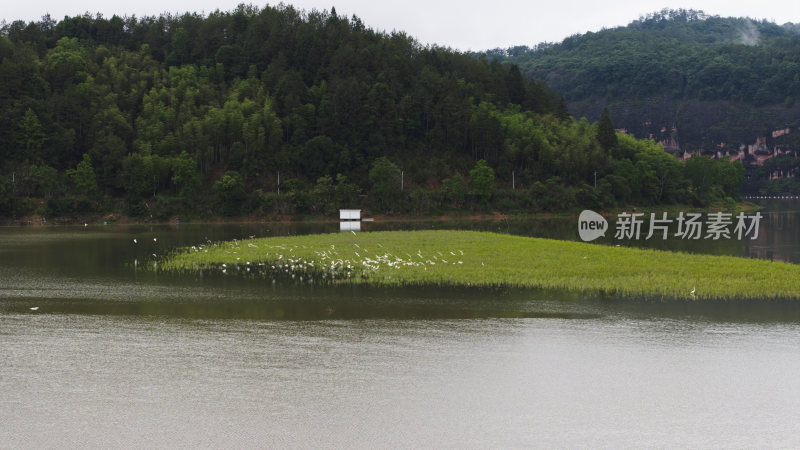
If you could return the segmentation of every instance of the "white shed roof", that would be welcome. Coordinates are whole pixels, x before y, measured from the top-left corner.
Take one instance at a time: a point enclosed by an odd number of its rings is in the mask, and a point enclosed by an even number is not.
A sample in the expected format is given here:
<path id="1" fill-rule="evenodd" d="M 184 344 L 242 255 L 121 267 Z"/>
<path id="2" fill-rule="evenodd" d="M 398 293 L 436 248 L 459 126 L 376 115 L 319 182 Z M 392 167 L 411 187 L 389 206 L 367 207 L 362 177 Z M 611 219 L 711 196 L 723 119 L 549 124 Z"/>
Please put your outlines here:
<path id="1" fill-rule="evenodd" d="M 340 220 L 360 220 L 361 213 L 361 209 L 340 209 Z"/>

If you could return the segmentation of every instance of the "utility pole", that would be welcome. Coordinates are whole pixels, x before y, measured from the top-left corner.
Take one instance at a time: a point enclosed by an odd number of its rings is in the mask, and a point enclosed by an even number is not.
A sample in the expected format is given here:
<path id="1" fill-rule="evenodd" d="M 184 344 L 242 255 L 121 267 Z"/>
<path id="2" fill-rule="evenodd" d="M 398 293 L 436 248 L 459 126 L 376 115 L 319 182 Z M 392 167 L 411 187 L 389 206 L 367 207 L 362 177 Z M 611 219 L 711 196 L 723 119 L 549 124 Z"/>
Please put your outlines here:
<path id="1" fill-rule="evenodd" d="M 594 187 L 596 190 L 597 180 L 597 171 L 594 171 Z"/>
<path id="2" fill-rule="evenodd" d="M 277 192 L 279 196 L 280 194 L 280 174 L 278 171 L 277 176 Z"/>
<path id="3" fill-rule="evenodd" d="M 515 190 L 515 171 L 512 171 L 512 190 Z"/>
<path id="4" fill-rule="evenodd" d="M 404 172 L 405 171 L 401 170 L 401 191 L 405 190 L 404 189 Z"/>

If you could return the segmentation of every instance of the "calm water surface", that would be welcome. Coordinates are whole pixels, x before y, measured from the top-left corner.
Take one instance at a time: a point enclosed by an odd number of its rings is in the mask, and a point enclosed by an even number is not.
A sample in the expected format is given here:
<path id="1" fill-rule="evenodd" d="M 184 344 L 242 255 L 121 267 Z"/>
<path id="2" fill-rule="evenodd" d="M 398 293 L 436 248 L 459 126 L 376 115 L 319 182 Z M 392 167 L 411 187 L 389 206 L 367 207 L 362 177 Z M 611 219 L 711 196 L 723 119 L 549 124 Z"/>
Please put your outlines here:
<path id="1" fill-rule="evenodd" d="M 380 289 L 359 287 L 283 286 L 255 280 L 166 276 L 136 269 L 176 246 L 229 238 L 334 231 L 337 224 L 282 226 L 270 224 L 251 226 L 0 228 L 0 447 L 406 447 L 800 447 L 800 309 L 793 304 L 734 304 L 652 303 L 537 290 Z M 704 243 L 691 251 L 798 261 L 798 214 L 789 203 L 770 208 L 759 242 Z M 573 221 L 547 222 L 371 224 L 374 228 L 443 227 L 491 229 L 510 233 L 576 239 Z M 652 242 L 638 245 L 683 247 L 685 242 Z"/>

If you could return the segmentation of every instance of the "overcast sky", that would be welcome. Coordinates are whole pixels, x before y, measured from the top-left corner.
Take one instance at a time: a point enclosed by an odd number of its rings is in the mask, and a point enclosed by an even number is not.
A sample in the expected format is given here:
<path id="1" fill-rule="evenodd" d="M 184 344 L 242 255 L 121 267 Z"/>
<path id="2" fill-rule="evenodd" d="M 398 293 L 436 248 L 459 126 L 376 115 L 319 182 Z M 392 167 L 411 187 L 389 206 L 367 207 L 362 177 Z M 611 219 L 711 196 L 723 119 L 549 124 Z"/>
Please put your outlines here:
<path id="1" fill-rule="evenodd" d="M 368 0 L 284 0 L 300 9 L 329 10 L 333 5 L 339 15 L 357 15 L 369 27 L 383 31 L 401 30 L 416 38 L 423 44 L 433 43 L 461 50 L 480 50 L 518 45 L 534 45 L 541 42 L 557 42 L 570 35 L 627 24 L 641 15 L 668 7 L 674 9 L 681 8 L 702 10 L 709 14 L 771 20 L 779 24 L 787 22 L 800 22 L 800 0 L 739 2 L 730 0 L 630 0 L 605 2 L 596 0 L 548 1 L 497 0 L 489 1 L 463 0 L 456 2 L 442 2 L 427 0 L 384 1 Z M 133 2 L 112 2 L 97 0 L 5 0 L 0 12 L 0 18 L 9 22 L 20 19 L 26 21 L 37 20 L 46 13 L 59 20 L 65 16 L 99 12 L 108 17 L 114 15 L 157 15 L 164 12 L 179 13 L 188 11 L 209 13 L 216 9 L 233 10 L 241 0 L 140 0 Z M 252 2 L 260 7 L 266 3 Z"/>

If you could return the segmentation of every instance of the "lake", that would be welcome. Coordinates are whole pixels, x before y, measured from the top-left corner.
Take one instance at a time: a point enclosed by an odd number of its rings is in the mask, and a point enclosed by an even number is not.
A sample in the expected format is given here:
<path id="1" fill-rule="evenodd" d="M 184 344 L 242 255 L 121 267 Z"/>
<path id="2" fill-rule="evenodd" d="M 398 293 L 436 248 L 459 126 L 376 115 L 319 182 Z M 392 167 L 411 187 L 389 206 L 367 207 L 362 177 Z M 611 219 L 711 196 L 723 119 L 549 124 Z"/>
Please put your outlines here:
<path id="1" fill-rule="evenodd" d="M 0 448 L 38 447 L 655 447 L 800 447 L 800 353 L 800 308 L 793 303 L 658 303 L 543 290 L 332 287 L 284 284 L 222 276 L 173 276 L 142 269 L 175 247 L 225 239 L 337 231 L 338 223 L 294 224 L 0 228 Z M 622 242 L 635 245 L 800 262 L 800 203 L 778 202 L 767 205 L 758 240 Z M 362 229 L 463 228 L 577 240 L 574 219 L 527 220 L 365 223 Z"/>

